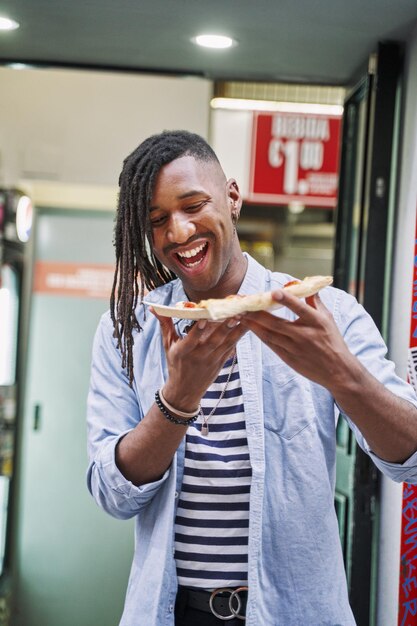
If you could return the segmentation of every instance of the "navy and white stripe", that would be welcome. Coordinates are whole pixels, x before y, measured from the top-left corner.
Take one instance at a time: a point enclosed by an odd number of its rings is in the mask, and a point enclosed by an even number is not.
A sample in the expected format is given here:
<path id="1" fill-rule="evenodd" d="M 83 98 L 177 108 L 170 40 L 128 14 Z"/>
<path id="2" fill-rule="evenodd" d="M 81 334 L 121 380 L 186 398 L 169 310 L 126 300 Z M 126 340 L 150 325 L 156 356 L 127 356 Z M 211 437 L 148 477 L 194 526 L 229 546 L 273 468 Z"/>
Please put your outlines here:
<path id="1" fill-rule="evenodd" d="M 209 436 L 201 436 L 201 418 L 187 429 L 184 474 L 175 523 L 175 555 L 179 585 L 198 587 L 209 589 L 226 586 L 239 586 L 247 583 L 247 567 L 250 487 L 252 474 L 247 441 L 244 412 L 237 362 L 225 394 L 215 412 L 209 419 Z M 230 359 L 202 399 L 202 412 L 207 416 L 218 401 L 228 378 L 232 363 Z"/>

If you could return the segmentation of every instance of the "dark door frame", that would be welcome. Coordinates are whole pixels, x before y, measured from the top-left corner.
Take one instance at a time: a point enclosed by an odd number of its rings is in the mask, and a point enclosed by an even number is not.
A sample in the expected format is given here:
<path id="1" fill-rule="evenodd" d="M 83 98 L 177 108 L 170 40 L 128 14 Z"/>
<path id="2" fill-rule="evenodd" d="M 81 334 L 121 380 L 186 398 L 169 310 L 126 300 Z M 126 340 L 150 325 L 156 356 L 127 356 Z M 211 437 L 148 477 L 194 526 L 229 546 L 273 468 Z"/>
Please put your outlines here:
<path id="1" fill-rule="evenodd" d="M 336 239 L 334 273 L 336 286 L 352 292 L 370 313 L 387 342 L 388 305 L 390 286 L 391 251 L 393 242 L 394 204 L 392 200 L 396 195 L 396 183 L 398 166 L 395 142 L 399 129 L 403 52 L 399 43 L 379 43 L 377 54 L 373 56 L 368 73 L 354 90 L 345 103 L 341 159 L 339 199 L 337 213 Z M 379 473 L 369 457 L 356 444 L 355 459 L 353 465 L 353 494 L 350 519 L 351 529 L 350 554 L 345 554 L 345 561 L 350 563 L 348 581 L 350 601 L 358 626 L 372 626 L 375 622 L 376 555 L 378 533 L 378 505 Z M 363 166 L 360 173 L 355 170 L 359 104 L 364 101 L 366 106 L 366 120 L 363 147 Z M 360 214 L 357 251 L 352 250 L 354 188 L 357 175 L 361 176 L 360 189 Z M 352 264 L 352 254 L 357 255 Z M 356 270 L 352 276 L 352 267 Z"/>

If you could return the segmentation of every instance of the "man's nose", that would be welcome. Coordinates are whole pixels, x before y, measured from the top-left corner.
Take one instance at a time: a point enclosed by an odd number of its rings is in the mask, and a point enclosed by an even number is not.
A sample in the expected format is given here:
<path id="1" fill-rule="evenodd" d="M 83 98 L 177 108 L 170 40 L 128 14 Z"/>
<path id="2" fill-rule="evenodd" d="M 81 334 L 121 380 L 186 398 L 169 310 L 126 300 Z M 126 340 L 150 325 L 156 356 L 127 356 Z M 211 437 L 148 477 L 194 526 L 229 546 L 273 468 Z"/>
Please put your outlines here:
<path id="1" fill-rule="evenodd" d="M 196 232 L 195 226 L 188 215 L 176 215 L 171 217 L 171 218 L 167 234 L 168 239 L 172 243 L 184 243 Z"/>

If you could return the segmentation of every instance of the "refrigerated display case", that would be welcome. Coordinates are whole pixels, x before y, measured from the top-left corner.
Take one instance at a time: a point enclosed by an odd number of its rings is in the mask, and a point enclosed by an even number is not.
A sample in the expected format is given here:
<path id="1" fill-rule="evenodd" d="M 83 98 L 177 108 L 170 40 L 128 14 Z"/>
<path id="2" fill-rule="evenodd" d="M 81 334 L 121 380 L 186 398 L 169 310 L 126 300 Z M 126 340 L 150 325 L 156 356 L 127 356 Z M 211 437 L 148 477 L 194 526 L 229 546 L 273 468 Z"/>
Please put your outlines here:
<path id="1" fill-rule="evenodd" d="M 32 222 L 32 205 L 28 197 L 16 189 L 0 189 L 0 626 L 7 623 L 7 597 L 10 586 L 11 553 L 10 546 L 11 524 L 11 515 L 13 507 L 13 483 L 15 464 L 19 409 L 22 389 L 21 378 L 21 367 L 22 363 L 21 352 L 23 316 L 24 279 L 27 269 L 27 243 L 30 237 Z"/>

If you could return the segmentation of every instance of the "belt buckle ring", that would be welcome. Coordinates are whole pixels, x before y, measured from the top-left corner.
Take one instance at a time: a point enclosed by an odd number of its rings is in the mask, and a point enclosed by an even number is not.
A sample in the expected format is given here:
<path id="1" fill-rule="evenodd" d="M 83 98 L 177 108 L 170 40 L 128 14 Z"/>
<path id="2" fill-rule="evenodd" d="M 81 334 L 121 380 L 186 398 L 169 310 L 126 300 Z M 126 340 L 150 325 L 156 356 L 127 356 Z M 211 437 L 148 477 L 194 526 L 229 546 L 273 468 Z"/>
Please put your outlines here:
<path id="1" fill-rule="evenodd" d="M 219 619 L 223 621 L 227 621 L 236 618 L 245 621 L 246 617 L 240 614 L 240 611 L 242 607 L 242 602 L 238 592 L 249 590 L 247 586 L 243 586 L 234 590 L 227 588 L 220 588 L 213 591 L 210 597 L 209 602 L 210 609 L 214 616 Z M 220 593 L 224 593 L 225 592 L 230 593 L 229 602 L 229 608 L 231 615 L 223 616 L 217 613 L 213 605 L 215 597 Z M 237 608 L 233 608 L 233 602 L 235 599 L 237 602 Z"/>

